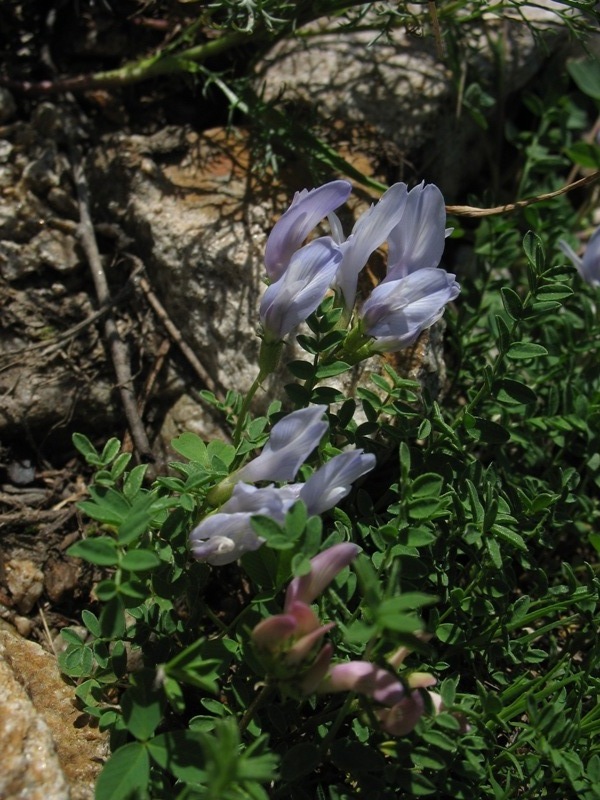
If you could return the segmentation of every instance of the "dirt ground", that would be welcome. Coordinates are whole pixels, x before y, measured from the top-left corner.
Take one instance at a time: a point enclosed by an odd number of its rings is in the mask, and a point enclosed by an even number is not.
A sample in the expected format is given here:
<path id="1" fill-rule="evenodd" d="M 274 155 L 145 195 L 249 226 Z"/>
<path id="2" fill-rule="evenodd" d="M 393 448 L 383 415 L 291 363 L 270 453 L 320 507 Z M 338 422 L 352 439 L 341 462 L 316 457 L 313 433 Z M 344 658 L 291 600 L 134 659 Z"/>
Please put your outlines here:
<path id="1" fill-rule="evenodd" d="M 198 103 L 196 83 L 188 77 L 172 78 L 125 88 L 88 90 L 74 94 L 52 91 L 51 84 L 61 78 L 109 69 L 172 41 L 190 21 L 193 10 L 184 3 L 93 0 L 2 2 L 0 40 L 4 56 L 0 70 L 0 381 L 2 421 L 0 425 L 0 616 L 16 625 L 20 632 L 52 649 L 62 626 L 77 624 L 82 606 L 89 606 L 95 571 L 64 553 L 84 525 L 76 506 L 91 475 L 71 444 L 71 433 L 82 430 L 100 446 L 111 436 L 126 437 L 127 428 L 102 314 L 89 266 L 89 256 L 77 234 L 80 212 L 73 170 L 72 148 L 85 153 L 104 135 L 117 132 L 151 134 L 168 126 L 188 125 L 201 130 L 226 120 L 226 109 L 207 98 Z M 148 440 L 153 441 L 165 407 L 153 389 L 161 374 L 182 385 L 192 377 L 189 367 L 165 342 L 147 298 L 131 285 L 129 270 L 111 271 L 109 286 L 117 332 L 124 343 L 134 386 L 134 402 L 144 406 L 140 415 Z M 110 260 L 118 248 L 120 232 L 100 223 L 94 233 L 101 258 Z M 65 137 L 65 119 L 73 120 L 70 137 Z M 161 454 L 136 454 L 136 458 L 161 458 Z M 126 446 L 135 451 L 129 436 Z"/>

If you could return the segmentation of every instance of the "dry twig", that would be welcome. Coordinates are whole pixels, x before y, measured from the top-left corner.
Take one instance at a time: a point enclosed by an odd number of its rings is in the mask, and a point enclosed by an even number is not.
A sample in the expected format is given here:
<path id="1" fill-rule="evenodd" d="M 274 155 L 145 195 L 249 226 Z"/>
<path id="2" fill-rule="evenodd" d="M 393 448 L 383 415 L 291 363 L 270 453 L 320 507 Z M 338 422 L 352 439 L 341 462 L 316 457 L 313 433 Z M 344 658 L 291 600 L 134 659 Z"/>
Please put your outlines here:
<path id="1" fill-rule="evenodd" d="M 138 413 L 132 377 L 125 346 L 119 335 L 113 314 L 108 309 L 104 323 L 104 330 L 111 354 L 123 406 L 135 448 L 141 461 L 153 462 L 154 458 L 145 429 Z M 90 267 L 96 291 L 97 298 L 100 306 L 109 309 L 112 303 L 108 284 L 100 256 L 90 212 L 89 190 L 83 167 L 80 151 L 72 141 L 71 146 L 72 170 L 77 191 L 80 219 L 78 235 Z"/>
<path id="2" fill-rule="evenodd" d="M 546 201 L 567 193 L 573 190 L 595 182 L 600 178 L 600 171 L 597 171 L 592 174 L 566 185 L 555 191 L 496 207 L 492 208 L 480 208 L 468 206 L 452 205 L 446 205 L 446 211 L 450 214 L 468 217 L 482 217 L 495 215 L 512 212 L 536 203 Z"/>
<path id="3" fill-rule="evenodd" d="M 162 323 L 169 335 L 178 346 L 190 365 L 204 385 L 220 400 L 224 399 L 223 394 L 218 385 L 199 360 L 165 310 L 145 277 L 140 276 L 137 280 L 149 303 Z M 140 260 L 132 254 L 127 254 L 138 267 L 142 268 Z"/>

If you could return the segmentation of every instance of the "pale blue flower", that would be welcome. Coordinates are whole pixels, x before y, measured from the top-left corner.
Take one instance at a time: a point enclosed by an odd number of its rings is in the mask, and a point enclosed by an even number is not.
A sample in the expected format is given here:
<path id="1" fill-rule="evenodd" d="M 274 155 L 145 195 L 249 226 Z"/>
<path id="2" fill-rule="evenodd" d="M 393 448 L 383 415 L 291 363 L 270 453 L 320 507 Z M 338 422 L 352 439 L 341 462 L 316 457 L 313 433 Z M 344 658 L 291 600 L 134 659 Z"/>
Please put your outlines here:
<path id="1" fill-rule="evenodd" d="M 289 208 L 276 223 L 267 240 L 264 257 L 267 274 L 271 281 L 276 281 L 283 275 L 295 253 L 318 223 L 347 200 L 352 190 L 352 185 L 346 180 L 335 180 L 315 189 L 297 192 Z"/>
<path id="2" fill-rule="evenodd" d="M 224 504 L 219 512 L 208 516 L 192 531 L 189 538 L 192 553 L 195 558 L 215 566 L 221 566 L 233 562 L 246 553 L 258 549 L 265 541 L 255 533 L 251 524 L 252 517 L 256 515 L 268 516 L 280 524 L 284 522 L 286 512 L 297 499 L 300 487 L 286 487 L 277 488 L 272 486 L 261 489 L 239 482 L 235 487 L 231 498 Z"/>
<path id="3" fill-rule="evenodd" d="M 341 292 L 346 309 L 351 309 L 354 304 L 359 273 L 363 269 L 372 253 L 385 242 L 391 232 L 402 220 L 408 195 L 406 183 L 397 183 L 388 189 L 376 204 L 372 205 L 356 222 L 350 235 L 344 240 L 340 223 L 335 214 L 331 213 L 329 217 L 333 235 L 340 245 L 343 254 L 343 258 L 338 268 L 335 282 Z"/>
<path id="4" fill-rule="evenodd" d="M 310 514 L 317 515 L 335 506 L 350 492 L 352 483 L 367 472 L 374 468 L 377 458 L 372 454 L 366 454 L 360 449 L 345 452 L 333 457 L 315 472 L 303 486 L 298 497 L 305 503 Z"/>
<path id="5" fill-rule="evenodd" d="M 386 281 L 375 288 L 361 309 L 362 328 L 363 334 L 375 338 L 370 347 L 372 351 L 382 352 L 399 350 L 412 344 L 423 330 L 434 324 L 443 314 L 446 304 L 457 297 L 461 289 L 453 276 L 438 268 L 426 268 L 415 271 L 403 278 Z"/>
<path id="6" fill-rule="evenodd" d="M 322 419 L 327 407 L 323 405 L 316 405 L 292 412 L 281 419 L 273 426 L 269 438 L 260 455 L 241 468 L 235 475 L 236 480 L 248 482 L 267 481 L 275 481 L 280 482 L 294 479 L 300 466 L 317 446 L 328 427 L 328 422 Z"/>
<path id="7" fill-rule="evenodd" d="M 404 277 L 418 269 L 434 268 L 439 265 L 444 249 L 446 236 L 452 231 L 446 228 L 446 213 L 444 199 L 438 187 L 433 184 L 424 185 L 424 181 L 409 192 L 401 221 L 391 232 L 388 238 L 388 263 L 386 280 L 393 280 Z"/>
<path id="8" fill-rule="evenodd" d="M 239 558 L 245 553 L 258 549 L 264 541 L 253 531 L 250 522 L 252 514 L 246 513 L 224 513 L 218 512 L 204 519 L 191 533 L 189 538 L 192 555 L 198 560 L 206 562 L 214 566 L 221 566 L 231 563 Z"/>
<path id="9" fill-rule="evenodd" d="M 312 242 L 295 252 L 281 277 L 267 288 L 262 299 L 259 312 L 266 340 L 279 341 L 308 317 L 318 306 L 325 296 L 333 280 L 342 257 L 341 251 L 331 237 L 323 237 Z"/>
<path id="10" fill-rule="evenodd" d="M 272 484 L 266 487 L 256 487 L 250 484 L 240 482 L 237 483 L 229 500 L 221 506 L 220 512 L 233 513 L 268 514 L 274 518 L 282 518 L 290 507 L 299 498 L 299 494 L 303 484 L 288 484 L 277 488 Z"/>
<path id="11" fill-rule="evenodd" d="M 231 563 L 247 552 L 258 549 L 265 541 L 252 530 L 251 518 L 257 515 L 268 516 L 280 524 L 284 522 L 286 513 L 297 500 L 305 501 L 309 515 L 316 515 L 333 507 L 349 493 L 352 482 L 375 466 L 375 456 L 355 450 L 337 455 L 315 472 L 305 484 L 297 483 L 280 487 L 270 486 L 259 488 L 243 482 L 237 483 L 229 500 L 215 513 L 205 518 L 190 534 L 190 545 L 194 557 L 215 566 Z M 291 477 L 295 475 L 300 464 L 313 448 L 307 449 L 323 433 L 316 430 L 314 420 L 306 419 L 306 425 L 313 433 L 301 441 L 303 413 L 310 409 L 303 409 L 289 415 L 274 426 L 271 437 L 286 443 L 283 452 L 297 443 L 301 457 L 292 463 L 290 453 L 282 460 L 284 454 L 271 451 L 267 459 L 260 460 L 264 453 L 241 470 L 237 475 L 253 465 L 258 465 L 244 474 L 245 479 L 260 480 L 266 475 L 272 475 L 271 467 Z M 329 559 L 314 559 L 315 572 L 313 584 L 318 587 L 329 582 L 343 567 L 342 561 L 347 557 L 349 563 L 358 551 L 356 545 L 349 545 L 331 547 Z M 291 417 L 295 417 L 285 431 L 276 431 L 277 426 Z M 303 582 L 298 588 L 303 600 L 311 592 Z M 319 411 L 320 415 L 324 407 L 316 406 Z"/>
<path id="12" fill-rule="evenodd" d="M 560 240 L 558 244 L 563 253 L 570 259 L 578 271 L 583 280 L 595 287 L 600 286 L 600 227 L 598 227 L 591 237 L 584 252 L 583 257 L 578 256 L 566 241 Z"/>

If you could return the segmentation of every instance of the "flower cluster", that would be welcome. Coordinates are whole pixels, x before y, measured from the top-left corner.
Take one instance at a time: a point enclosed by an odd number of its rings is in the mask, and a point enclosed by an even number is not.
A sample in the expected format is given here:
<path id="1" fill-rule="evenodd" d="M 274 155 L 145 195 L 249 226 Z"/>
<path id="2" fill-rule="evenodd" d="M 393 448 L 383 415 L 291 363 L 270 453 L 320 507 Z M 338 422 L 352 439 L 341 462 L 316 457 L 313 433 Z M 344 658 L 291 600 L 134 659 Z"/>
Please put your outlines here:
<path id="1" fill-rule="evenodd" d="M 333 649 L 329 643 L 320 646 L 323 636 L 334 627 L 334 623 L 322 625 L 310 605 L 324 590 L 338 573 L 353 561 L 360 549 L 356 544 L 342 543 L 328 549 L 311 559 L 311 568 L 308 574 L 292 580 L 287 589 L 283 612 L 261 621 L 252 632 L 252 639 L 258 655 L 270 675 L 275 676 L 288 685 L 297 687 L 304 696 L 317 689 L 329 670 Z"/>
<path id="2" fill-rule="evenodd" d="M 194 557 L 215 566 L 227 564 L 237 559 L 246 552 L 256 550 L 263 542 L 250 525 L 254 515 L 265 515 L 282 524 L 287 512 L 296 501 L 304 501 L 309 514 L 317 515 L 333 507 L 348 494 L 353 482 L 374 467 L 376 457 L 359 449 L 350 450 L 333 457 L 304 483 L 287 484 L 279 487 L 272 485 L 260 488 L 251 484 L 263 481 L 293 481 L 301 465 L 319 443 L 328 426 L 323 417 L 326 406 L 316 405 L 290 413 L 274 425 L 269 438 L 261 454 L 247 464 L 214 489 L 210 498 L 215 504 L 221 504 L 218 511 L 206 517 L 190 534 L 190 545 Z"/>
<path id="3" fill-rule="evenodd" d="M 321 694 L 348 691 L 364 695 L 376 703 L 375 715 L 382 730 L 392 735 L 400 736 L 411 732 L 426 709 L 424 698 L 420 691 L 435 684 L 435 677 L 425 673 L 411 673 L 404 684 L 389 670 L 367 661 L 353 661 L 332 665 L 333 648 L 330 643 L 321 644 L 325 634 L 334 627 L 334 623 L 322 624 L 310 606 L 340 571 L 351 563 L 360 550 L 354 544 L 339 544 L 328 549 L 311 560 L 311 568 L 308 574 L 292 580 L 287 590 L 283 612 L 263 620 L 253 630 L 252 639 L 258 655 L 270 676 L 280 681 L 287 691 L 298 690 L 303 696 L 316 692 Z M 431 692 L 431 706 L 439 711 L 441 703 L 438 696 Z M 398 666 L 407 652 L 404 647 L 401 653 L 392 664 Z"/>
<path id="4" fill-rule="evenodd" d="M 297 193 L 291 205 L 275 225 L 268 239 L 265 252 L 267 275 L 272 282 L 265 292 L 260 308 L 264 345 L 266 349 L 279 342 L 316 309 L 330 288 L 335 289 L 346 321 L 350 320 L 356 300 L 358 277 L 373 252 L 385 242 L 388 247 L 388 264 L 386 277 L 374 290 L 358 312 L 343 347 L 344 357 L 351 362 L 360 360 L 376 352 L 400 350 L 413 343 L 422 331 L 441 317 L 447 303 L 456 298 L 460 290 L 454 276 L 439 267 L 447 234 L 445 204 L 437 186 L 420 184 L 409 192 L 405 183 L 394 184 L 357 221 L 348 237 L 344 236 L 342 226 L 334 211 L 347 200 L 351 190 L 351 183 L 339 179 L 309 191 Z M 321 237 L 303 246 L 304 240 L 325 216 L 329 221 L 333 236 Z"/>
<path id="5" fill-rule="evenodd" d="M 562 251 L 572 262 L 578 271 L 583 280 L 591 285 L 596 287 L 600 286 L 600 226 L 592 235 L 584 252 L 583 257 L 579 257 L 565 240 L 559 240 L 559 246 Z"/>

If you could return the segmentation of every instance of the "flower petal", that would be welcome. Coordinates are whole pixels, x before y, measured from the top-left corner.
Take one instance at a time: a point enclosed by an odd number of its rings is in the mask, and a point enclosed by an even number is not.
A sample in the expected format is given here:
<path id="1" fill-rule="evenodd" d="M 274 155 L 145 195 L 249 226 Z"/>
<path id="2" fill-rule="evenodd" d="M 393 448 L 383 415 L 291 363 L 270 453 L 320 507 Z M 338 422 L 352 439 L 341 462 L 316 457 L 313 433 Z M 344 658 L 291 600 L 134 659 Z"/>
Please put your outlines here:
<path id="1" fill-rule="evenodd" d="M 357 545 L 350 543 L 341 543 L 327 549 L 311 559 L 311 571 L 307 574 L 293 579 L 287 589 L 284 607 L 287 613 L 298 602 L 309 604 L 324 591 L 338 573 L 352 562 L 360 550 Z"/>
<path id="2" fill-rule="evenodd" d="M 283 519 L 289 507 L 298 499 L 302 484 L 286 485 L 278 488 L 273 486 L 258 488 L 248 484 L 238 482 L 234 488 L 231 498 L 221 507 L 220 511 L 228 513 L 249 512 L 256 514 L 269 515 L 276 519 Z"/>
<path id="3" fill-rule="evenodd" d="M 578 271 L 583 280 L 593 286 L 600 286 L 600 227 L 598 227 L 590 238 L 587 245 L 582 258 L 578 256 L 570 245 L 564 240 L 559 240 L 558 245 L 560 249 L 572 262 Z"/>
<path id="4" fill-rule="evenodd" d="M 300 466 L 308 456 L 317 447 L 329 424 L 322 419 L 327 407 L 323 405 L 316 405 L 290 413 L 274 425 L 269 438 L 260 455 L 240 469 L 237 474 L 239 480 L 252 482 L 266 480 L 282 481 L 293 480 Z"/>
<path id="5" fill-rule="evenodd" d="M 297 633 L 303 636 L 317 629 L 320 625 L 320 620 L 312 609 L 307 603 L 300 601 L 295 601 L 290 604 L 285 606 L 285 613 L 293 617 L 296 621 Z"/>
<path id="6" fill-rule="evenodd" d="M 255 626 L 251 633 L 251 637 L 255 645 L 260 649 L 272 652 L 279 650 L 282 645 L 296 632 L 297 622 L 295 618 L 291 615 L 285 614 L 271 616 L 263 620 Z"/>
<path id="7" fill-rule="evenodd" d="M 291 665 L 296 665 L 307 659 L 311 652 L 315 647 L 316 643 L 330 630 L 336 626 L 333 622 L 321 626 L 315 630 L 298 639 L 289 649 L 286 654 L 285 659 L 286 664 Z"/>
<path id="8" fill-rule="evenodd" d="M 381 352 L 398 350 L 411 344 L 425 328 L 429 327 L 442 316 L 446 304 L 457 297 L 461 289 L 453 276 L 438 268 L 418 270 L 401 279 L 384 282 L 374 289 L 371 295 L 364 304 L 361 313 L 365 333 L 375 338 L 372 349 Z"/>
<path id="9" fill-rule="evenodd" d="M 409 191 L 401 222 L 391 232 L 388 239 L 388 268 L 386 280 L 396 280 L 422 268 L 435 268 L 439 264 L 444 250 L 446 234 L 446 213 L 444 199 L 438 187 L 433 184 L 425 185 L 423 183 Z"/>
<path id="10" fill-rule="evenodd" d="M 600 286 L 600 226 L 590 238 L 583 256 L 580 272 L 584 280 L 593 286 Z"/>
<path id="11" fill-rule="evenodd" d="M 323 237 L 312 242 L 295 252 L 287 268 L 281 278 L 267 288 L 262 299 L 259 312 L 261 321 L 269 338 L 276 340 L 280 340 L 307 318 L 318 306 L 327 292 L 333 280 L 342 257 L 342 253 L 331 237 Z"/>
<path id="12" fill-rule="evenodd" d="M 257 536 L 252 529 L 250 523 L 251 513 L 237 513 L 233 514 L 217 513 L 206 518 L 191 532 L 189 537 L 192 554 L 197 560 L 204 561 L 214 566 L 220 566 L 233 562 L 247 552 L 258 549 L 264 540 Z"/>
<path id="13" fill-rule="evenodd" d="M 391 672 L 367 661 L 352 661 L 334 665 L 327 676 L 317 689 L 321 693 L 351 691 L 362 694 L 384 705 L 392 706 L 400 702 L 406 695 L 403 685 Z"/>
<path id="14" fill-rule="evenodd" d="M 411 732 L 415 727 L 423 714 L 425 710 L 424 700 L 419 691 L 411 692 L 411 693 L 391 708 L 387 709 L 378 709 L 376 713 L 381 725 L 382 729 L 393 736 L 402 736 Z"/>
<path id="15" fill-rule="evenodd" d="M 582 259 L 578 256 L 570 245 L 566 241 L 561 239 L 558 243 L 559 249 L 568 257 L 579 272 L 581 273 L 582 265 Z"/>
<path id="16" fill-rule="evenodd" d="M 312 475 L 300 491 L 299 499 L 304 501 L 310 514 L 317 515 L 333 507 L 343 499 L 350 491 L 352 483 L 364 474 L 374 468 L 376 461 L 375 455 L 365 453 L 360 449 L 340 453 L 328 461 Z"/>
<path id="17" fill-rule="evenodd" d="M 349 237 L 341 246 L 343 257 L 336 274 L 336 284 L 340 289 L 347 309 L 351 309 L 354 304 L 359 273 L 366 264 L 369 257 L 388 237 L 390 233 L 399 223 L 404 213 L 407 196 L 407 186 L 403 183 L 397 183 L 388 189 L 376 204 L 359 217 Z"/>
<path id="18" fill-rule="evenodd" d="M 266 244 L 264 257 L 267 274 L 272 281 L 278 280 L 283 274 L 291 260 L 292 256 L 300 247 L 308 235 L 322 219 L 345 202 L 351 193 L 352 187 L 348 181 L 336 180 L 315 189 L 297 192 L 290 206 L 273 227 Z"/>

